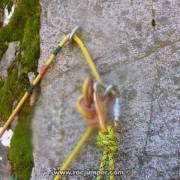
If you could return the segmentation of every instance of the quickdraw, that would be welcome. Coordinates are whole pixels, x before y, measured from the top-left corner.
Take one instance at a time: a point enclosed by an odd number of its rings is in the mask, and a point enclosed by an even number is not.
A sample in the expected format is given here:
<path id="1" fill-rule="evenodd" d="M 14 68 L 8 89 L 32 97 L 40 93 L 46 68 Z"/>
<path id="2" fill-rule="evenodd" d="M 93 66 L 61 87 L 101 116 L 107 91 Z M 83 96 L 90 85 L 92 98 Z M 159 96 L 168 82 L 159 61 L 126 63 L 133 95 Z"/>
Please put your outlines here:
<path id="1" fill-rule="evenodd" d="M 103 83 L 94 63 L 87 49 L 81 40 L 77 35 L 79 31 L 79 27 L 75 27 L 70 34 L 66 35 L 58 45 L 58 46 L 45 64 L 41 69 L 39 73 L 32 83 L 30 87 L 24 95 L 6 122 L 0 133 L 0 138 L 9 126 L 13 121 L 15 116 L 20 110 L 32 92 L 34 88 L 40 81 L 46 72 L 49 66 L 67 42 L 73 40 L 77 43 L 81 50 L 90 68 L 93 77 L 87 77 L 84 81 L 82 91 L 82 95 L 78 99 L 76 103 L 76 108 L 82 115 L 86 121 L 88 125 L 88 127 L 86 131 L 83 135 L 80 140 L 71 153 L 60 169 L 60 171 L 67 170 L 72 162 L 78 154 L 80 150 L 87 140 L 92 133 L 95 128 L 99 128 L 99 132 L 97 136 L 97 145 L 103 149 L 103 153 L 99 169 L 99 174 L 97 178 L 99 180 L 101 180 L 103 176 L 106 164 L 107 157 L 109 157 L 109 164 L 110 180 L 114 180 L 116 178 L 114 177 L 115 163 L 114 156 L 118 149 L 117 137 L 115 133 L 118 129 L 118 126 L 121 114 L 120 102 L 119 97 L 119 93 L 113 85 L 107 85 Z M 112 114 L 111 119 L 107 111 L 107 108 L 110 101 L 114 101 L 113 102 Z M 53 180 L 57 180 L 61 179 L 62 173 L 57 173 Z M 108 120 L 113 119 L 113 124 L 110 126 Z"/>

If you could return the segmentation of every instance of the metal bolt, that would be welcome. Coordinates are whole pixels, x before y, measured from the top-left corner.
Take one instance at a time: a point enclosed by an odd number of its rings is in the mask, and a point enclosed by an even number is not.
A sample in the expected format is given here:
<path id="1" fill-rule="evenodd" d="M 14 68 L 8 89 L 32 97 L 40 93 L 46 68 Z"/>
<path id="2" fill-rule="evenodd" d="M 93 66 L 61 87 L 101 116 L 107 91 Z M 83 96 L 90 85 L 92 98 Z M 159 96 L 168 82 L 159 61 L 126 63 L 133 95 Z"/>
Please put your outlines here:
<path id="1" fill-rule="evenodd" d="M 107 86 L 105 90 L 103 97 L 104 95 L 104 97 L 108 95 L 114 87 L 115 86 L 111 84 Z"/>
<path id="2" fill-rule="evenodd" d="M 69 35 L 70 40 L 72 40 L 73 36 L 77 34 L 80 30 L 80 26 L 76 26 L 71 32 Z"/>
<path id="3" fill-rule="evenodd" d="M 120 119 L 121 114 L 121 110 L 120 99 L 119 98 L 115 98 L 115 101 L 113 107 L 113 117 L 115 121 L 119 121 Z"/>

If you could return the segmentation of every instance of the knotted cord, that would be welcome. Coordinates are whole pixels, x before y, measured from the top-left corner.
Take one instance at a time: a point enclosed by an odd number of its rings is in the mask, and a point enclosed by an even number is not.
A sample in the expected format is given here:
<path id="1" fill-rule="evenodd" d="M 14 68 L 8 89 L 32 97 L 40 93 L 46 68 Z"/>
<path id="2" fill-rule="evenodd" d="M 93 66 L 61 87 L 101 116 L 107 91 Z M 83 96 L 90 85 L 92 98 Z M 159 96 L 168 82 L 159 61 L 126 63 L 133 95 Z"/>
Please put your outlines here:
<path id="1" fill-rule="evenodd" d="M 96 139 L 97 141 L 97 145 L 101 148 L 103 149 L 103 153 L 99 169 L 99 174 L 97 178 L 97 180 L 102 180 L 102 178 L 105 172 L 107 158 L 109 157 L 109 164 L 110 180 L 114 180 L 116 178 L 114 177 L 115 163 L 114 156 L 118 149 L 117 140 L 117 138 L 115 134 L 112 126 L 108 126 L 107 129 L 107 133 L 102 133 L 100 130 Z"/>
<path id="2" fill-rule="evenodd" d="M 107 156 L 109 157 L 110 179 L 110 180 L 114 180 L 114 176 L 113 172 L 115 167 L 114 156 L 114 155 L 117 150 L 117 140 L 114 132 L 114 128 L 110 126 L 106 127 L 105 123 L 107 118 L 106 111 L 106 106 L 109 100 L 108 94 L 105 98 L 103 102 L 100 101 L 98 94 L 93 88 L 93 83 L 95 78 L 96 82 L 102 83 L 101 80 L 100 76 L 96 67 L 87 49 L 81 40 L 76 34 L 73 38 L 73 39 L 79 46 L 90 68 L 92 74 L 94 78 L 89 78 L 89 77 L 84 80 L 82 91 L 82 94 L 78 99 L 76 103 L 76 107 L 77 109 L 82 115 L 86 121 L 88 125 L 88 127 L 86 131 L 81 138 L 79 142 L 72 151 L 54 178 L 54 180 L 60 180 L 63 174 L 62 171 L 63 171 L 67 170 L 70 165 L 80 151 L 82 147 L 89 137 L 93 131 L 94 128 L 100 128 L 100 130 L 97 139 L 97 143 L 99 146 L 104 148 L 104 150 L 100 166 L 100 171 L 104 171 L 105 167 L 105 162 L 107 158 Z M 112 89 L 111 92 L 114 97 L 116 96 L 116 92 Z M 101 179 L 102 179 L 102 175 L 100 175 L 96 178 Z M 112 144 L 114 146 L 111 148 Z"/>

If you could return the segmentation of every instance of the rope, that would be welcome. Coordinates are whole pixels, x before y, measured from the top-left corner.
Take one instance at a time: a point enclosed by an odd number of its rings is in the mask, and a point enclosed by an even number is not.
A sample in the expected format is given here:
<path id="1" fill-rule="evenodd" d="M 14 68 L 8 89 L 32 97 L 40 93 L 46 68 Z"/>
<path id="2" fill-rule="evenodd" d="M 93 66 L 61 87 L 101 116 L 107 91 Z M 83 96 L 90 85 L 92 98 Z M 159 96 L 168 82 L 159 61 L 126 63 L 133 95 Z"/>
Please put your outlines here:
<path id="1" fill-rule="evenodd" d="M 54 178 L 54 180 L 59 180 L 63 174 L 62 172 L 68 169 L 68 168 L 71 164 L 75 157 L 77 156 L 83 145 L 92 133 L 93 132 L 93 128 L 89 127 L 88 127 L 86 131 L 83 135 L 78 143 L 71 153 L 68 157 L 67 159 L 62 166 L 60 170 L 59 170 L 57 174 Z"/>
<path id="2" fill-rule="evenodd" d="M 82 90 L 82 94 L 78 99 L 76 103 L 76 108 L 82 115 L 87 122 L 89 127 L 88 127 L 86 131 L 81 138 L 79 142 L 74 148 L 68 157 L 65 161 L 55 177 L 54 176 L 54 180 L 60 180 L 63 174 L 62 171 L 66 171 L 72 162 L 76 157 L 80 151 L 82 147 L 89 137 L 93 131 L 94 128 L 100 127 L 102 131 L 99 132 L 97 139 L 97 144 L 104 149 L 104 150 L 100 166 L 100 172 L 104 172 L 107 157 L 109 157 L 110 179 L 110 180 L 114 180 L 114 174 L 113 174 L 115 166 L 114 157 L 114 155 L 117 150 L 117 140 L 112 127 L 108 126 L 108 127 L 103 126 L 105 122 L 106 116 L 105 106 L 107 105 L 108 101 L 108 96 L 104 100 L 104 102 L 100 102 L 99 99 L 98 95 L 94 92 L 93 88 L 93 84 L 91 81 L 92 79 L 88 77 L 84 81 Z M 76 34 L 73 38 L 74 40 L 79 46 L 90 68 L 92 74 L 96 81 L 101 82 L 101 78 L 91 57 L 87 49 L 81 40 Z M 97 178 L 98 180 L 103 179 L 101 175 L 100 174 Z"/>
<path id="3" fill-rule="evenodd" d="M 96 128 L 100 127 L 99 126 L 99 122 L 95 107 L 93 105 L 93 92 L 94 94 L 93 85 L 93 81 L 88 76 L 84 81 L 82 88 L 82 94 L 78 99 L 76 103 L 76 108 L 79 113 L 81 113 L 83 117 L 86 121 L 88 125 L 88 126 Z"/>
<path id="4" fill-rule="evenodd" d="M 105 99 L 101 104 L 97 95 L 93 90 L 91 79 L 86 79 L 83 86 L 83 94 L 78 100 L 76 104 L 77 109 L 80 111 L 83 116 L 87 121 L 89 126 L 86 131 L 83 135 L 80 140 L 64 163 L 61 169 L 55 177 L 54 179 L 57 180 L 61 178 L 61 171 L 67 169 L 78 154 L 85 143 L 93 131 L 94 127 L 100 127 L 103 131 L 99 133 L 97 139 L 97 143 L 100 147 L 104 148 L 104 150 L 100 167 L 100 171 L 104 171 L 105 165 L 105 161 L 108 155 L 110 160 L 109 164 L 110 170 L 110 179 L 113 180 L 114 177 L 112 173 L 114 170 L 114 155 L 117 145 L 116 139 L 113 133 L 112 128 L 108 127 L 103 127 L 104 123 L 105 117 L 106 116 L 104 107 L 107 102 Z M 34 88 L 41 80 L 50 65 L 62 48 L 70 39 L 70 35 L 66 35 L 63 39 L 58 45 L 58 46 L 42 68 L 37 76 L 34 80 L 29 88 L 15 108 L 0 132 L 0 139 L 4 133 L 9 126 L 13 121 L 15 116 L 20 110 L 28 98 L 31 94 Z M 95 80 L 101 82 L 101 78 L 91 57 L 87 49 L 81 40 L 77 35 L 73 36 L 74 41 L 78 44 L 90 68 L 92 74 Z M 93 107 L 93 101 L 95 101 L 95 107 Z M 102 178 L 99 175 L 98 178 Z M 105 133 L 102 132 L 107 132 Z M 114 147 L 109 147 L 112 146 Z"/>
<path id="5" fill-rule="evenodd" d="M 89 66 L 92 73 L 92 74 L 97 81 L 101 81 L 101 78 L 93 61 L 86 47 L 79 37 L 76 35 L 73 37 L 74 40 L 79 46 L 80 47 L 83 54 L 84 55 L 87 62 Z"/>
<path id="6" fill-rule="evenodd" d="M 97 145 L 101 148 L 103 149 L 103 153 L 99 169 L 99 174 L 97 178 L 97 180 L 102 180 L 104 173 L 106 165 L 106 161 L 109 156 L 109 164 L 110 180 L 114 180 L 115 179 L 114 175 L 115 165 L 114 156 L 118 149 L 117 141 L 117 137 L 116 137 L 112 127 L 110 126 L 108 126 L 107 129 L 107 133 L 102 133 L 104 132 L 99 131 L 98 135 L 96 139 L 97 141 Z"/>
<path id="7" fill-rule="evenodd" d="M 65 161 L 55 177 L 54 176 L 54 180 L 60 180 L 62 176 L 62 170 L 67 170 L 71 163 L 76 157 L 79 153 L 82 147 L 89 138 L 93 131 L 93 126 L 89 126 L 86 131 L 82 136 L 80 140 L 76 146 L 74 148 L 68 157 Z M 77 35 L 74 35 L 73 38 L 80 48 L 84 56 L 86 61 L 90 68 L 91 72 L 93 76 L 97 81 L 101 81 L 101 79 L 97 69 L 92 59 L 90 54 L 87 49 L 85 45 Z M 81 107 L 80 102 L 83 97 L 88 97 L 84 94 L 86 94 L 86 91 L 88 91 L 88 84 L 89 78 L 86 78 L 83 84 L 83 86 L 82 91 L 83 95 L 79 97 L 77 102 L 76 105 L 77 110 L 81 113 L 84 118 L 88 120 L 87 116 L 89 115 L 91 116 L 93 115 L 95 111 L 90 112 L 90 115 L 89 112 L 88 113 L 87 108 L 85 112 Z M 87 103 L 91 103 L 91 99 L 89 97 L 89 102 Z M 97 126 L 97 124 L 95 121 L 95 126 Z M 88 106 L 85 107 L 88 108 Z M 91 119 L 92 121 L 92 118 Z"/>

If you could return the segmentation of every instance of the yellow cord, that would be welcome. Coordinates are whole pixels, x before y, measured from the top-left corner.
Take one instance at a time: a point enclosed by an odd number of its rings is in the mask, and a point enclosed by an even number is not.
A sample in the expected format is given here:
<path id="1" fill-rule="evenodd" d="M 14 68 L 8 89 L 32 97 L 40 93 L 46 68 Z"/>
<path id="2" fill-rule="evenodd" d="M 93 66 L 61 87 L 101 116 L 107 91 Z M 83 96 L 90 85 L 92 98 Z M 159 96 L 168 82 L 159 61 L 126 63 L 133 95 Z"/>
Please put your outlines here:
<path id="1" fill-rule="evenodd" d="M 69 156 L 64 163 L 62 167 L 55 177 L 54 176 L 54 180 L 60 180 L 63 174 L 62 173 L 62 169 L 63 171 L 67 170 L 71 163 L 76 157 L 80 151 L 82 147 L 89 138 L 93 131 L 93 128 L 89 127 L 88 128 L 84 134 L 82 136 L 79 142 L 74 148 L 72 152 Z M 92 73 L 92 74 L 97 81 L 101 81 L 101 79 L 97 69 L 87 49 L 84 44 L 81 40 L 76 34 L 73 38 L 74 40 L 79 46 L 89 66 Z M 76 103 L 76 108 L 79 109 L 79 103 Z M 87 116 L 87 114 L 84 114 L 82 111 L 82 115 L 85 116 Z M 84 84 L 82 92 L 83 91 L 84 92 Z M 79 97 L 79 102 L 81 98 L 82 97 Z M 87 83 L 87 81 L 84 82 Z"/>
<path id="2" fill-rule="evenodd" d="M 59 46 L 62 47 L 68 42 L 70 38 L 69 35 L 67 35 L 59 42 Z"/>
<path id="3" fill-rule="evenodd" d="M 6 130 L 6 128 L 7 130 L 10 124 L 11 124 L 14 119 L 14 118 L 17 114 L 25 102 L 28 98 L 29 97 L 29 93 L 27 92 L 26 92 L 23 97 L 22 97 L 20 101 L 16 107 L 13 111 L 12 113 L 4 125 L 1 131 L 0 132 L 0 138 L 1 138 Z"/>
<path id="4" fill-rule="evenodd" d="M 90 127 L 89 126 L 85 132 L 76 146 L 68 157 L 66 161 L 64 163 L 56 176 L 55 176 L 54 180 L 59 180 L 63 174 L 63 171 L 67 170 L 70 165 L 74 159 L 78 154 L 84 144 L 92 133 L 93 132 L 93 128 Z"/>
<path id="5" fill-rule="evenodd" d="M 4 125 L 1 131 L 0 132 L 0 138 L 1 138 L 6 130 L 10 125 L 13 122 L 14 118 L 20 110 L 23 105 L 30 95 L 30 93 L 28 92 L 26 92 L 23 97 L 22 97 L 20 101 L 16 107 L 13 111 L 8 119 Z M 69 35 L 67 35 L 59 42 L 59 46 L 62 48 L 69 40 Z M 38 84 L 42 78 L 42 74 L 40 72 L 35 79 L 33 81 L 32 85 L 34 86 Z M 50 65 L 55 58 L 55 56 L 53 53 L 47 61 L 45 65 L 48 66 Z"/>
<path id="6" fill-rule="evenodd" d="M 96 67 L 86 47 L 79 37 L 76 35 L 73 37 L 74 40 L 79 46 L 80 47 L 83 54 L 84 55 L 87 62 L 91 70 L 92 74 L 97 81 L 101 81 L 101 79 Z"/>

